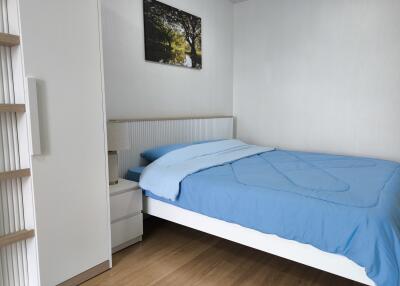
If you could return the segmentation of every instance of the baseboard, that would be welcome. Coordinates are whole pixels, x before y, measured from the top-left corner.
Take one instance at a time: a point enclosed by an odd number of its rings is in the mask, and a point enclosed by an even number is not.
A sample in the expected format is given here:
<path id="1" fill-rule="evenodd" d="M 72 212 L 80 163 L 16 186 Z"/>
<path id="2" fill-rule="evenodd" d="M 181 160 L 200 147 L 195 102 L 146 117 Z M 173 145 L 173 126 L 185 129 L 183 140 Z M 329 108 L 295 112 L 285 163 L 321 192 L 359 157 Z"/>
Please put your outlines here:
<path id="1" fill-rule="evenodd" d="M 59 284 L 58 286 L 75 286 L 79 285 L 84 282 L 110 269 L 110 261 L 106 261 L 102 263 L 78 275 L 64 282 Z"/>
<path id="2" fill-rule="evenodd" d="M 112 249 L 112 253 L 114 254 L 139 242 L 142 241 L 142 236 L 141 236 L 127 242 L 115 247 Z"/>

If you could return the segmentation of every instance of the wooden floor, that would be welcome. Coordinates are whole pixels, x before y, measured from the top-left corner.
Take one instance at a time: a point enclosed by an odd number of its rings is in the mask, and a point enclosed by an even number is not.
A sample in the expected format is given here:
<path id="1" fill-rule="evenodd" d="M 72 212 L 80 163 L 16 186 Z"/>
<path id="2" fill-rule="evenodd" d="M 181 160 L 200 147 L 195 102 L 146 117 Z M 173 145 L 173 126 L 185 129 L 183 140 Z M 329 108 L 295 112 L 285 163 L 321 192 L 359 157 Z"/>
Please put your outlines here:
<path id="1" fill-rule="evenodd" d="M 176 286 L 203 285 L 212 286 L 249 285 L 254 286 L 263 285 L 280 286 L 303 285 L 340 286 L 361 285 L 312 268 L 271 255 L 187 228 L 157 219 L 148 219 L 145 223 L 145 234 L 144 241 L 113 256 L 113 269 L 83 284 L 85 286 L 102 285 L 106 286 L 113 285 L 145 286 L 149 285 Z"/>

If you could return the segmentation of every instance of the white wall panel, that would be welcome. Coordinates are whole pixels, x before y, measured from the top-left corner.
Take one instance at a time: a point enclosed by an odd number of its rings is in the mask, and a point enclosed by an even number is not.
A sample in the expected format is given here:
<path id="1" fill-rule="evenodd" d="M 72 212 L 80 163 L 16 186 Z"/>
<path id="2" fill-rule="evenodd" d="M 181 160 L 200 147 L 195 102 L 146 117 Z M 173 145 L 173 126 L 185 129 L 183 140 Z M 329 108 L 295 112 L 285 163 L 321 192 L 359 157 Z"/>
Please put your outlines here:
<path id="1" fill-rule="evenodd" d="M 396 160 L 400 160 L 400 134 L 399 130 L 400 114 L 400 16 L 400 1 L 386 0 L 297 0 L 250 0 L 234 5 L 235 22 L 234 29 L 234 113 L 237 118 L 238 137 L 253 143 L 292 149 L 369 156 Z"/>
<path id="2" fill-rule="evenodd" d="M 202 46 L 203 66 L 202 70 L 197 70 L 145 61 L 144 42 L 143 0 L 102 0 L 104 61 L 105 69 L 105 82 L 108 119 L 144 118 L 188 116 L 201 116 L 232 115 L 232 73 L 233 15 L 233 4 L 228 0 L 163 0 L 162 2 L 186 11 L 202 18 Z"/>

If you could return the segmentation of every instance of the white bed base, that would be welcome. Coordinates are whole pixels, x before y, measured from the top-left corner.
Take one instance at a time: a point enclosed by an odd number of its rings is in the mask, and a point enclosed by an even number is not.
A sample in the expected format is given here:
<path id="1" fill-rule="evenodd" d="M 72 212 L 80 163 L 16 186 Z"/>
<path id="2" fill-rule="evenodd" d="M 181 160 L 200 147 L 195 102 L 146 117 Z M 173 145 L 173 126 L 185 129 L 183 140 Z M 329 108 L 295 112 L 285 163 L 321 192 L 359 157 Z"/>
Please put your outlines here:
<path id="1" fill-rule="evenodd" d="M 244 245 L 309 266 L 368 285 L 375 286 L 374 282 L 366 276 L 365 269 L 343 256 L 322 251 L 312 246 L 281 238 L 277 236 L 263 233 L 247 228 L 193 212 L 150 198 L 144 198 L 144 213 L 195 229 Z M 233 134 L 233 117 L 215 117 L 213 118 L 199 118 L 143 120 L 133 120 L 113 121 L 118 124 L 127 124 L 129 128 L 132 150 L 121 152 L 119 156 L 120 175 L 124 177 L 128 168 L 140 165 L 140 153 L 146 149 L 165 144 L 188 142 L 200 140 L 208 140 L 224 138 L 231 138 Z"/>
<path id="2" fill-rule="evenodd" d="M 236 224 L 230 223 L 187 210 L 145 196 L 144 201 L 144 212 L 152 216 L 158 217 L 181 225 L 207 233 L 256 249 L 306 265 L 371 286 L 375 285 L 374 282 L 367 277 L 364 269 L 345 257 L 340 255 L 324 252 L 310 245 L 299 243 L 295 241 L 284 239 L 274 235 L 266 234 Z"/>

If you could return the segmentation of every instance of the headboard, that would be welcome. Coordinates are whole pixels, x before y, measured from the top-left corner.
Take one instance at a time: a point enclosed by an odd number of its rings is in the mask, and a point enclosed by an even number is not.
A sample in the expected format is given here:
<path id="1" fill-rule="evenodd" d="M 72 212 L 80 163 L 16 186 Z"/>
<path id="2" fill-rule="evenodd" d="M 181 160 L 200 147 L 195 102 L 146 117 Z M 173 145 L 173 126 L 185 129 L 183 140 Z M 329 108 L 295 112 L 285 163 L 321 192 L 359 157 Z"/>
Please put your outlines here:
<path id="1" fill-rule="evenodd" d="M 159 119 L 146 119 L 124 120 L 111 120 L 110 123 L 126 124 L 128 129 L 131 150 L 123 151 L 119 152 L 119 173 L 120 177 L 124 178 L 129 168 L 144 165 L 145 162 L 140 158 L 140 153 L 147 149 L 167 144 L 184 143 L 188 143 L 196 141 L 223 139 L 231 139 L 233 136 L 233 117 L 228 117 L 223 116 L 219 117 L 189 118 Z"/>

